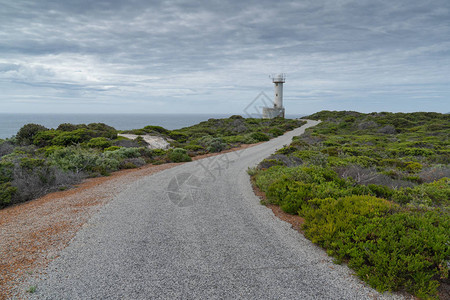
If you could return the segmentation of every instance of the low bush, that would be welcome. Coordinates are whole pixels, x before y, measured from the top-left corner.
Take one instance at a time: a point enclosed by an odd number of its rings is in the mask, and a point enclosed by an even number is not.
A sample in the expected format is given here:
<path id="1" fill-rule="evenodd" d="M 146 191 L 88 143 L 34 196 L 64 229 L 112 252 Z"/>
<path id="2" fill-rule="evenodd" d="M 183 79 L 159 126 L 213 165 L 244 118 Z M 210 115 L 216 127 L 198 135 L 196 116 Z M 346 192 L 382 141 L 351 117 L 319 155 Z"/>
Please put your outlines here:
<path id="1" fill-rule="evenodd" d="M 89 149 L 84 149 L 80 147 L 67 147 L 54 151 L 49 157 L 50 163 L 65 171 L 71 171 L 77 174 L 80 173 L 84 173 L 88 174 L 97 173 L 104 175 L 110 174 L 108 172 L 119 170 L 120 161 L 126 158 L 139 157 L 140 155 L 138 150 L 131 150 L 127 148 L 122 148 L 114 151 L 110 151 L 103 153 L 99 151 L 93 151 Z"/>
<path id="2" fill-rule="evenodd" d="M 0 208 L 2 208 L 12 204 L 12 201 L 13 197 L 17 192 L 17 187 L 11 186 L 11 182 L 7 182 L 5 183 L 0 183 Z"/>
<path id="3" fill-rule="evenodd" d="M 158 149 L 149 149 L 147 143 L 140 137 L 133 141 L 117 135 L 117 130 L 103 123 L 77 124 L 64 123 L 59 125 L 56 129 L 49 129 L 37 124 L 27 124 L 20 129 L 16 137 L 6 140 L 0 139 L 0 207 L 31 199 L 58 188 L 62 188 L 83 178 L 90 176 L 107 175 L 111 172 L 119 169 L 139 167 L 146 163 L 162 164 L 171 161 L 178 162 L 191 160 L 191 156 L 212 152 L 218 152 L 243 143 L 254 143 L 259 141 L 252 136 L 261 139 L 270 136 L 276 136 L 287 130 L 303 125 L 305 121 L 277 119 L 272 120 L 246 119 L 239 116 L 234 116 L 227 119 L 211 119 L 196 125 L 172 131 L 159 126 L 147 126 L 141 129 L 127 131 L 139 135 L 154 134 L 164 137 L 175 149 L 168 150 Z"/>
<path id="4" fill-rule="evenodd" d="M 14 147 L 13 143 L 12 143 L 8 141 L 0 140 L 0 157 L 1 157 L 8 154 L 12 153 L 14 151 Z"/>
<path id="5" fill-rule="evenodd" d="M 184 146 L 184 149 L 194 151 L 204 150 L 205 148 L 202 146 L 193 144 L 189 144 L 189 145 Z"/>
<path id="6" fill-rule="evenodd" d="M 169 152 L 168 157 L 172 162 L 187 162 L 192 160 L 190 156 L 187 155 L 187 151 L 184 149 L 180 148 L 176 148 Z"/>
<path id="7" fill-rule="evenodd" d="M 270 140 L 269 136 L 268 136 L 265 134 L 261 132 L 255 132 L 253 133 L 249 136 L 259 142 L 263 141 L 267 141 Z"/>
<path id="8" fill-rule="evenodd" d="M 450 249 L 447 244 L 449 239 L 450 225 L 449 219 L 436 210 L 424 213 L 414 212 L 399 212 L 399 207 L 386 200 L 368 196 L 352 196 L 338 199 L 314 199 L 309 201 L 307 206 L 303 206 L 301 213 L 305 220 L 304 230 L 307 237 L 326 248 L 328 253 L 336 257 L 338 261 L 348 261 L 349 266 L 357 271 L 358 276 L 380 291 L 395 290 L 404 287 L 410 292 L 424 298 L 436 295 L 439 278 L 448 278 L 448 267 L 447 262 L 450 257 Z"/>
<path id="9" fill-rule="evenodd" d="M 139 150 L 139 148 L 127 148 L 123 147 L 125 148 L 118 148 L 120 149 L 104 152 L 106 158 L 117 159 L 115 160 L 120 160 L 128 158 L 136 158 L 141 156 L 141 154 Z"/>
<path id="10" fill-rule="evenodd" d="M 145 160 L 141 158 L 128 158 L 121 161 L 119 165 L 120 169 L 128 169 L 137 168 L 142 166 L 146 164 Z"/>
<path id="11" fill-rule="evenodd" d="M 208 150 L 210 152 L 219 152 L 225 149 L 226 149 L 227 145 L 222 138 L 217 137 L 217 138 L 207 135 L 209 136 L 204 136 L 198 140 L 198 144 L 202 146 Z"/>
<path id="12" fill-rule="evenodd" d="M 278 158 L 272 156 L 262 162 L 258 168 L 252 170 L 254 182 L 266 194 L 268 202 L 277 204 L 286 212 L 301 215 L 305 220 L 303 228 L 307 237 L 326 248 L 328 253 L 336 258 L 337 262 L 346 261 L 361 278 L 380 291 L 404 289 L 422 298 L 435 298 L 440 281 L 447 280 L 450 257 L 449 239 L 450 177 L 448 142 L 448 115 L 433 113 L 416 113 L 406 114 L 380 113 L 364 114 L 353 112 L 334 112 L 324 111 L 307 117 L 324 120 L 320 125 L 310 129 L 277 152 Z M 300 159 L 301 163 L 298 167 L 286 167 L 284 161 L 294 157 Z"/>
<path id="13" fill-rule="evenodd" d="M 113 151 L 117 150 L 121 148 L 120 146 L 112 146 L 108 147 L 104 149 L 103 148 L 104 152 L 109 151 Z"/>
<path id="14" fill-rule="evenodd" d="M 281 129 L 277 127 L 276 127 L 269 129 L 268 133 L 272 135 L 274 137 L 280 136 L 284 134 L 284 130 Z"/>
<path id="15" fill-rule="evenodd" d="M 169 134 L 170 132 L 170 131 L 160 126 L 156 126 L 148 125 L 143 128 L 147 133 L 151 133 L 154 132 L 162 134 Z"/>
<path id="16" fill-rule="evenodd" d="M 104 137 L 97 137 L 89 140 L 89 141 L 87 144 L 88 147 L 95 148 L 104 149 L 112 146 L 112 145 L 111 141 Z"/>

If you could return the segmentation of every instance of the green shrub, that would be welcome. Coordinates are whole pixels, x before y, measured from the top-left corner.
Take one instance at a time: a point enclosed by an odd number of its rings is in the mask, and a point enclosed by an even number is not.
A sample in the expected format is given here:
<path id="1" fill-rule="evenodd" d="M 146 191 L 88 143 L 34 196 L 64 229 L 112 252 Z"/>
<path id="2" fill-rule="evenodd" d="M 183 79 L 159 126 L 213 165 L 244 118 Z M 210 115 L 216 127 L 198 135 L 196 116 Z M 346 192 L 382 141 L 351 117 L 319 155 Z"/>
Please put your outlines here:
<path id="1" fill-rule="evenodd" d="M 207 135 L 209 136 L 204 136 L 198 140 L 198 144 L 202 145 L 204 147 L 210 152 L 219 152 L 225 149 L 227 145 L 222 138 L 217 137 L 217 138 Z"/>
<path id="2" fill-rule="evenodd" d="M 13 175 L 14 163 L 13 163 L 9 161 L 0 160 L 0 184 L 8 182 L 13 180 Z"/>
<path id="3" fill-rule="evenodd" d="M 316 198 L 308 201 L 308 205 L 303 207 L 299 213 L 305 218 L 305 224 L 303 228 L 306 236 L 319 245 L 332 249 L 333 243 L 339 240 L 339 234 L 353 229 L 356 225 L 363 224 L 369 219 L 375 217 L 383 216 L 396 207 L 389 201 L 371 196 L 348 196 L 337 199 L 332 198 L 318 199 Z"/>
<path id="4" fill-rule="evenodd" d="M 160 126 L 156 126 L 148 125 L 143 128 L 146 132 L 151 133 L 151 132 L 155 132 L 163 134 L 170 134 L 170 131 Z"/>
<path id="5" fill-rule="evenodd" d="M 37 124 L 30 123 L 25 125 L 17 132 L 16 137 L 18 143 L 24 145 L 29 145 L 33 143 L 34 137 L 40 132 L 49 130 L 47 128 L 41 125 Z"/>
<path id="6" fill-rule="evenodd" d="M 104 149 L 112 146 L 112 142 L 106 138 L 104 137 L 97 137 L 89 140 L 88 144 L 87 142 L 88 147 L 93 148 L 95 148 Z"/>
<path id="7" fill-rule="evenodd" d="M 440 280 L 447 278 L 450 258 L 449 233 L 450 181 L 448 139 L 448 115 L 433 113 L 381 113 L 363 114 L 352 112 L 334 112 L 324 111 L 309 117 L 324 120 L 321 124 L 311 129 L 277 152 L 282 162 L 294 157 L 300 158 L 303 165 L 293 168 L 279 166 L 271 157 L 260 164 L 270 168 L 253 170 L 255 184 L 266 193 L 267 201 L 279 205 L 284 211 L 305 217 L 305 235 L 322 246 L 339 261 L 347 261 L 360 277 L 379 290 L 406 290 L 421 298 L 434 298 Z M 267 131 L 260 122 L 260 131 Z M 434 128 L 431 124 L 441 124 Z"/>
<path id="8" fill-rule="evenodd" d="M 187 151 L 184 149 L 180 148 L 176 148 L 169 152 L 168 157 L 172 162 L 187 162 L 193 160 L 187 155 Z"/>
<path id="9" fill-rule="evenodd" d="M 139 148 L 119 148 L 119 149 L 111 151 L 104 152 L 105 157 L 114 159 L 119 160 L 125 159 L 128 158 L 136 158 L 141 156 L 141 154 L 139 150 Z"/>
<path id="10" fill-rule="evenodd" d="M 87 126 L 84 124 L 77 124 L 65 123 L 61 123 L 57 128 L 58 131 L 73 131 L 75 130 L 84 128 L 87 129 Z"/>
<path id="11" fill-rule="evenodd" d="M 416 173 L 421 171 L 423 166 L 420 163 L 416 162 L 406 162 L 405 170 L 411 173 Z"/>
<path id="12" fill-rule="evenodd" d="M 72 171 L 76 173 L 87 172 L 91 172 L 97 166 L 97 162 L 102 163 L 99 159 L 100 157 L 99 153 L 91 150 L 83 149 L 79 147 L 66 147 L 55 151 L 49 155 L 49 161 L 63 170 L 68 170 Z"/>
<path id="13" fill-rule="evenodd" d="M 241 135 L 235 135 L 233 136 L 229 136 L 223 137 L 224 142 L 228 144 L 232 144 L 239 143 L 237 144 L 243 143 L 247 143 L 248 139 L 248 137 Z"/>
<path id="14" fill-rule="evenodd" d="M 146 164 L 146 162 L 141 158 L 127 158 L 129 159 L 125 159 L 119 164 L 120 169 L 130 169 L 140 167 Z"/>
<path id="15" fill-rule="evenodd" d="M 99 156 L 96 160 L 94 165 L 92 167 L 92 171 L 97 172 L 98 172 L 103 175 L 108 175 L 109 173 L 110 172 L 118 170 L 120 165 L 120 161 L 116 159 Z"/>
<path id="16" fill-rule="evenodd" d="M 171 138 L 179 142 L 186 142 L 188 138 L 188 135 L 182 132 L 181 132 L 174 130 L 175 131 L 170 131 L 169 136 Z"/>
<path id="17" fill-rule="evenodd" d="M 166 155 L 168 151 L 163 149 L 152 149 L 151 152 L 152 150 L 152 155 L 155 156 L 162 156 Z"/>
<path id="18" fill-rule="evenodd" d="M 42 153 L 47 157 L 51 154 L 57 150 L 64 148 L 65 147 L 59 146 L 48 146 L 46 147 L 41 148 L 36 152 L 41 153 Z"/>
<path id="19" fill-rule="evenodd" d="M 275 137 L 280 136 L 284 134 L 284 131 L 281 129 L 277 127 L 275 127 L 270 129 L 269 129 L 268 133 Z"/>
<path id="20" fill-rule="evenodd" d="M 91 137 L 87 129 L 78 129 L 73 131 L 67 132 L 61 132 L 51 140 L 53 145 L 66 146 L 76 145 L 83 142 L 87 142 Z"/>
<path id="21" fill-rule="evenodd" d="M 12 186 L 11 187 L 11 182 L 7 182 L 5 183 L 1 183 L 0 186 L 0 208 L 2 208 L 8 206 L 10 203 L 11 205 L 12 198 L 15 194 L 17 192 L 17 188 Z"/>
<path id="22" fill-rule="evenodd" d="M 34 136 L 33 140 L 33 144 L 39 147 L 45 147 L 53 145 L 52 141 L 53 141 L 54 138 L 58 136 L 61 132 L 56 130 L 46 130 L 48 131 L 43 131 L 39 132 Z"/>
<path id="23" fill-rule="evenodd" d="M 334 255 L 348 260 L 349 266 L 357 271 L 357 275 L 379 291 L 394 290 L 402 288 L 422 298 L 436 297 L 437 288 L 439 284 L 436 279 L 448 278 L 448 261 L 450 257 L 450 251 L 448 245 L 450 228 L 449 219 L 436 211 L 422 213 L 403 212 L 371 219 L 364 223 L 355 224 L 350 228 L 341 232 L 332 246 Z"/>
<path id="24" fill-rule="evenodd" d="M 44 166 L 46 163 L 47 162 L 43 159 L 26 157 L 22 157 L 19 161 L 19 166 L 23 169 L 25 169 L 29 171 L 32 171 L 37 168 L 40 167 Z"/>
<path id="25" fill-rule="evenodd" d="M 388 187 L 383 185 L 370 184 L 367 186 L 373 194 L 377 197 L 387 199 L 391 199 L 395 191 Z"/>
<path id="26" fill-rule="evenodd" d="M 113 151 L 117 150 L 121 148 L 120 146 L 111 146 L 104 149 L 105 153 L 107 151 Z"/>
<path id="27" fill-rule="evenodd" d="M 263 141 L 267 141 L 270 140 L 269 136 L 268 136 L 265 134 L 261 132 L 255 132 L 253 133 L 249 136 L 259 142 Z"/>
<path id="28" fill-rule="evenodd" d="M 258 142 L 257 140 L 252 137 L 251 138 L 251 134 L 247 134 L 246 136 L 245 134 L 243 141 L 241 141 L 245 144 L 253 144 Z"/>
<path id="29" fill-rule="evenodd" d="M 49 161 L 53 164 L 64 170 L 71 170 L 77 173 L 84 171 L 88 166 L 88 165 L 94 161 L 94 159 L 90 153 L 81 149 L 69 147 L 66 148 L 62 148 L 55 151 L 49 155 Z"/>
<path id="30" fill-rule="evenodd" d="M 204 147 L 199 145 L 191 144 L 189 145 L 184 146 L 184 149 L 193 151 L 204 150 Z"/>

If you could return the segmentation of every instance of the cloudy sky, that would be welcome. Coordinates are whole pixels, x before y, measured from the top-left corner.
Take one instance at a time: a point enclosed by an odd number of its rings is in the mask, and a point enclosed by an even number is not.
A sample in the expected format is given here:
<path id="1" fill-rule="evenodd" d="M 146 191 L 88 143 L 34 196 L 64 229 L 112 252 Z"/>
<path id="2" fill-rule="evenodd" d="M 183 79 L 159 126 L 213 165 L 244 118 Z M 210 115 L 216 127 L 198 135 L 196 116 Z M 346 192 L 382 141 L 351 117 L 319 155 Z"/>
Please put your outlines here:
<path id="1" fill-rule="evenodd" d="M 334 110 L 381 111 L 450 111 L 450 0 L 367 0 L 227 1 L 211 0 L 207 1 L 87 0 L 74 1 L 52 0 L 0 0 L 0 112 L 153 113 L 242 113 L 248 105 L 259 105 L 253 101 L 261 91 L 272 97 L 274 88 L 268 74 L 282 72 L 287 74 L 284 103 L 288 113 L 304 114 L 326 109 Z"/>

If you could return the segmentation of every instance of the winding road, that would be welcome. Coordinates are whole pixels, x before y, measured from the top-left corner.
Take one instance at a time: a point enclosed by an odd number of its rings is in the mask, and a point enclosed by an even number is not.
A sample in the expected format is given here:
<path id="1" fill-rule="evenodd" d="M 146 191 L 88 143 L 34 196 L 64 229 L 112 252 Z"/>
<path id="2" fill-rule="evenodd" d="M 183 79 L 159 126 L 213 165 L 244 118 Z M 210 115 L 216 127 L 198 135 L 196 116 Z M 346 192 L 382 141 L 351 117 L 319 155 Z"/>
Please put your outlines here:
<path id="1" fill-rule="evenodd" d="M 275 217 L 271 210 L 261 205 L 252 190 L 246 170 L 290 142 L 293 136 L 302 134 L 307 127 L 316 125 L 317 121 L 309 121 L 306 125 L 265 143 L 235 152 L 227 153 L 184 164 L 143 178 L 127 186 L 110 202 L 106 205 L 82 228 L 71 242 L 49 266 L 45 274 L 36 283 L 36 292 L 27 296 L 33 299 L 362 299 L 399 298 L 391 295 L 381 295 L 355 278 L 347 267 L 334 264 L 324 251 L 314 245 L 284 222 Z"/>

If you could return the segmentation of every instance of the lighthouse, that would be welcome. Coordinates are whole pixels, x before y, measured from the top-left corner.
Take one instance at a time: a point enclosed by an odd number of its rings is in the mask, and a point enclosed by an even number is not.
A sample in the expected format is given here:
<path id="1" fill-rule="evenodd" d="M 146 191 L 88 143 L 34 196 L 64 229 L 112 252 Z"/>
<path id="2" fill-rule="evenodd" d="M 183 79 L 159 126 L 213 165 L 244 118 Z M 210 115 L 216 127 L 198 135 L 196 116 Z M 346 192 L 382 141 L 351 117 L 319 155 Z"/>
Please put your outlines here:
<path id="1" fill-rule="evenodd" d="M 274 85 L 274 96 L 273 107 L 264 107 L 263 110 L 263 118 L 270 118 L 280 117 L 284 118 L 285 114 L 285 110 L 283 106 L 283 85 L 285 82 L 285 74 L 281 73 L 270 77 L 272 77 L 272 78 Z"/>

